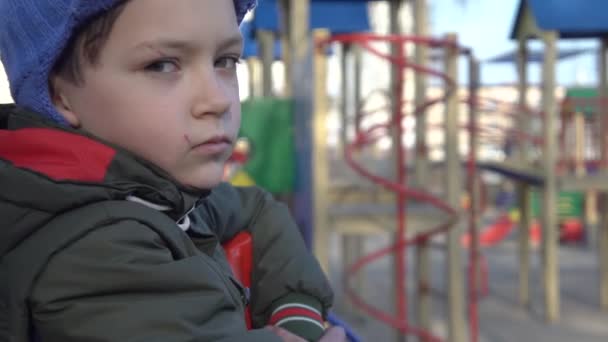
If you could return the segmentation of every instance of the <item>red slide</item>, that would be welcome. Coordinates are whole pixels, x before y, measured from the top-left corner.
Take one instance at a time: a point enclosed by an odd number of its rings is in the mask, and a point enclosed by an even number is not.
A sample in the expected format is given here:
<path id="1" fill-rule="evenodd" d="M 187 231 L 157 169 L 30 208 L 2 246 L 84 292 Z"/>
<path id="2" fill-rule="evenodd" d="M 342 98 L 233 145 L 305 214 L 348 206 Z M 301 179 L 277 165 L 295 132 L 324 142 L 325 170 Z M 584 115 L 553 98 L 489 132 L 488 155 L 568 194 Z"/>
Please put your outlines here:
<path id="1" fill-rule="evenodd" d="M 481 232 L 480 237 L 480 246 L 485 247 L 491 247 L 499 243 L 505 239 L 510 233 L 514 228 L 516 224 L 510 218 L 508 214 L 502 214 L 493 224 L 487 227 Z M 464 247 L 469 247 L 471 238 L 469 233 L 463 236 L 461 242 Z"/>
<path id="2" fill-rule="evenodd" d="M 493 224 L 486 227 L 480 235 L 480 246 L 485 247 L 493 247 L 508 237 L 511 232 L 516 226 L 517 222 L 512 221 L 508 214 L 502 214 Z M 541 229 L 539 223 L 536 221 L 532 223 L 529 231 L 530 237 L 530 242 L 534 245 L 538 245 L 541 240 Z M 582 235 L 579 231 L 581 230 L 580 226 L 575 223 L 579 221 L 575 221 L 567 227 L 571 228 L 568 231 L 567 239 L 573 240 L 572 236 L 578 238 Z M 462 237 L 461 242 L 462 246 L 466 248 L 470 247 L 470 236 L 468 233 Z M 564 230 L 562 226 L 562 240 L 565 240 L 564 235 Z"/>

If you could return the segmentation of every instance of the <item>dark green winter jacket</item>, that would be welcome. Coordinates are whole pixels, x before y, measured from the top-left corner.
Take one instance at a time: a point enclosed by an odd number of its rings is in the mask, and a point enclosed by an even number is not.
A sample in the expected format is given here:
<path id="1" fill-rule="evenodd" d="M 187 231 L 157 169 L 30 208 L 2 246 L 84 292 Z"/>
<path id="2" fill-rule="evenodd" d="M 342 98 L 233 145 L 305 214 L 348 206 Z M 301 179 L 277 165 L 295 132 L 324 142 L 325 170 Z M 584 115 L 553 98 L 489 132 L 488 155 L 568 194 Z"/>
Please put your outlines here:
<path id="1" fill-rule="evenodd" d="M 258 341 L 279 342 L 279 338 L 263 328 L 273 311 L 286 303 L 298 302 L 316 309 L 324 316 L 331 305 L 332 292 L 316 260 L 306 250 L 296 228 L 285 207 L 258 188 L 235 188 L 225 183 L 208 192 L 180 186 L 161 170 L 124 151 L 74 130 L 58 127 L 14 106 L 1 106 L 0 115 L 0 341 L 23 342 L 35 340 L 48 341 Z M 249 230 L 253 236 L 254 256 L 253 282 L 249 304 L 253 314 L 254 330 L 246 330 L 243 312 L 248 293 L 233 277 L 220 244 L 244 230 Z"/>

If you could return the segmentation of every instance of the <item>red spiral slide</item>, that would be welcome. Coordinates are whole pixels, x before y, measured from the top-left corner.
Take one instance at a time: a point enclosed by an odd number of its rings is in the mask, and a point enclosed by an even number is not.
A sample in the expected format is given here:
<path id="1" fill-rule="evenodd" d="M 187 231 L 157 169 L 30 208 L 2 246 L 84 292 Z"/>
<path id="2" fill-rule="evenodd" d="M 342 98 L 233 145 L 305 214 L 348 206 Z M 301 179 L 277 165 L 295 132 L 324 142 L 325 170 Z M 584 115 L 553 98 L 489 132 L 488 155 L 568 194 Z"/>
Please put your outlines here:
<path id="1" fill-rule="evenodd" d="M 397 136 L 403 136 L 402 120 L 405 116 L 403 111 L 405 102 L 403 98 L 404 88 L 404 73 L 397 73 L 395 88 L 391 92 L 395 106 L 393 119 L 385 123 L 375 125 L 357 135 L 354 142 L 345 149 L 345 160 L 360 175 L 397 194 L 397 240 L 392 245 L 370 254 L 358 261 L 346 270 L 345 292 L 354 304 L 369 315 L 406 334 L 416 336 L 422 341 L 438 342 L 442 340 L 430 332 L 411 325 L 407 314 L 406 267 L 407 263 L 405 249 L 411 245 L 427 245 L 433 236 L 447 232 L 457 221 L 457 211 L 444 201 L 427 192 L 413 189 L 407 186 L 407 151 L 401 138 L 396 141 L 398 171 L 396 180 L 387 179 L 375 174 L 355 160 L 353 153 L 384 136 L 390 136 L 391 129 L 395 129 Z M 415 115 L 421 114 L 429 107 L 444 101 L 455 92 L 457 86 L 454 81 L 445 74 L 428 67 L 412 63 L 406 58 L 405 43 L 422 44 L 431 47 L 453 48 L 460 54 L 469 54 L 470 51 L 462 48 L 451 41 L 414 36 L 389 35 L 385 36 L 364 33 L 337 35 L 325 41 L 318 42 L 318 48 L 324 48 L 328 43 L 337 42 L 357 44 L 370 53 L 387 61 L 399 68 L 408 69 L 435 77 L 446 83 L 446 91 L 442 97 L 428 101 L 414 110 Z M 396 255 L 395 279 L 396 283 L 397 312 L 394 316 L 366 302 L 350 288 L 348 281 L 353 275 L 369 264 L 390 254 Z M 426 202 L 447 214 L 451 217 L 438 227 L 433 227 L 424 233 L 411 237 L 406 236 L 406 213 L 407 203 L 411 200 Z M 477 269 L 480 257 L 478 253 L 477 244 L 473 243 L 470 253 L 468 304 L 471 341 L 476 342 L 478 337 L 477 304 L 478 291 L 477 277 L 473 271 Z M 397 51 L 396 55 L 387 54 L 373 45 L 374 41 L 393 44 Z M 476 178 L 476 166 L 471 154 L 466 168 L 469 181 Z M 469 221 L 472 230 L 476 229 L 475 219 Z M 470 98 L 470 105 L 476 105 L 476 99 Z M 475 127 L 470 127 L 471 135 L 476 133 Z M 472 188 L 474 182 L 470 181 L 471 193 L 475 193 Z"/>
<path id="2" fill-rule="evenodd" d="M 510 218 L 508 214 L 502 214 L 494 223 L 484 229 L 481 233 L 479 238 L 479 242 L 481 247 L 491 247 L 496 245 L 506 239 L 515 227 L 516 223 Z M 470 234 L 467 234 L 462 237 L 462 245 L 465 247 L 469 247 L 471 242 L 471 238 Z"/>

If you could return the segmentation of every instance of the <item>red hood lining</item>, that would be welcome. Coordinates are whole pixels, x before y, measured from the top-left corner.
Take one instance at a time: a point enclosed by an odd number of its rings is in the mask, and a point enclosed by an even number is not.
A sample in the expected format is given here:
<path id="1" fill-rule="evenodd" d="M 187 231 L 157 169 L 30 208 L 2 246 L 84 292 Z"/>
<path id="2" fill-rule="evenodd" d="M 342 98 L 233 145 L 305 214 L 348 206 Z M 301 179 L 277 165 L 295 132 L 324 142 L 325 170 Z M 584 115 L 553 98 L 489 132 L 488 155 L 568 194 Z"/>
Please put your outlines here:
<path id="1" fill-rule="evenodd" d="M 27 169 L 44 175 L 54 180 L 59 181 L 102 182 L 105 178 L 109 167 L 116 154 L 114 149 L 84 136 L 58 130 L 45 128 L 25 128 L 12 131 L 0 130 L 0 158 L 8 161 L 17 167 Z"/>

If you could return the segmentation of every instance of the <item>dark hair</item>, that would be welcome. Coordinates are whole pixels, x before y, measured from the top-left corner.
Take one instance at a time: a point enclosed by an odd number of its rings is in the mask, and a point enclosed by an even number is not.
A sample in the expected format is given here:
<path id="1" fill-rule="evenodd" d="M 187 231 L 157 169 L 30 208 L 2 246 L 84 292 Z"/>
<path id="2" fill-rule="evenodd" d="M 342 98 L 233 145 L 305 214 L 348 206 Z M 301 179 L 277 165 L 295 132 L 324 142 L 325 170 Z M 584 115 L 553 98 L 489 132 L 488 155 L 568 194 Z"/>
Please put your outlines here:
<path id="1" fill-rule="evenodd" d="M 118 5 L 87 22 L 78 29 L 77 29 L 59 57 L 52 70 L 51 76 L 57 75 L 77 84 L 81 84 L 85 81 L 82 72 L 83 62 L 95 65 L 98 61 L 101 50 L 107 41 L 117 19 L 123 11 L 128 0 L 126 1 L 120 1 Z"/>

